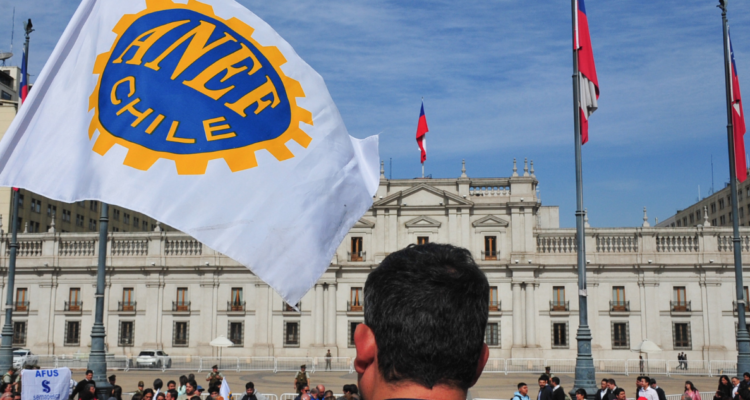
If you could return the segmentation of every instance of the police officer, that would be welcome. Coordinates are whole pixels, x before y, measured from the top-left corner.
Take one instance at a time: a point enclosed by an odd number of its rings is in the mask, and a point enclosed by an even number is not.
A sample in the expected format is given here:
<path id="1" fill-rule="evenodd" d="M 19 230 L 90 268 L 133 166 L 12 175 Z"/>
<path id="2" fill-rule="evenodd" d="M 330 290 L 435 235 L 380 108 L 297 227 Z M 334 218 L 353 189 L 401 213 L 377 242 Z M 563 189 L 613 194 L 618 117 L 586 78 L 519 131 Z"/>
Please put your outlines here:
<path id="1" fill-rule="evenodd" d="M 206 379 L 209 383 L 209 390 L 215 387 L 220 387 L 224 378 L 223 374 L 218 371 L 218 365 L 212 366 L 212 371 L 208 374 Z"/>
<path id="2" fill-rule="evenodd" d="M 300 369 L 297 373 L 295 377 L 295 383 L 296 393 L 300 393 L 302 388 L 309 385 L 309 375 L 306 371 L 306 365 L 301 365 Z"/>

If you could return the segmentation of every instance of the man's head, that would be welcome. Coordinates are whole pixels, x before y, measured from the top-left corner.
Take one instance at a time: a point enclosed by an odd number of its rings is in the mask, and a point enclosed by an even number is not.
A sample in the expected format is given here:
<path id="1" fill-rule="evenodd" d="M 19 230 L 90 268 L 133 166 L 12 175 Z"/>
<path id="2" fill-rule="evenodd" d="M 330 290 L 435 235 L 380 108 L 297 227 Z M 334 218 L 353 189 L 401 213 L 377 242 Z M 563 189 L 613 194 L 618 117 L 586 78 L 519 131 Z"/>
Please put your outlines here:
<path id="1" fill-rule="evenodd" d="M 220 393 L 219 389 L 217 386 L 213 386 L 215 387 L 210 388 L 210 395 L 215 399 L 219 397 Z"/>
<path id="2" fill-rule="evenodd" d="M 319 394 L 324 394 L 326 390 L 324 385 L 320 384 L 316 386 L 317 390 Z"/>
<path id="3" fill-rule="evenodd" d="M 657 383 L 655 379 L 651 378 L 649 382 L 650 387 L 654 388 L 655 390 L 657 386 Z"/>
<path id="4" fill-rule="evenodd" d="M 137 385 L 138 389 L 138 390 L 143 391 L 144 386 L 144 382 L 143 381 L 139 381 Z"/>
<path id="5" fill-rule="evenodd" d="M 197 382 L 193 379 L 189 379 L 187 383 L 186 384 L 186 392 L 189 396 L 190 395 L 196 394 L 197 386 Z"/>
<path id="6" fill-rule="evenodd" d="M 650 382 L 650 378 L 646 376 L 639 376 L 637 379 L 637 386 L 641 387 L 642 388 L 646 388 L 649 386 Z"/>
<path id="7" fill-rule="evenodd" d="M 738 386 L 740 382 L 739 378 L 735 377 L 732 377 L 731 380 L 732 385 L 734 386 Z"/>
<path id="8" fill-rule="evenodd" d="M 617 400 L 626 400 L 626 395 L 624 389 L 620 388 L 616 388 L 613 393 L 614 395 Z"/>
<path id="9" fill-rule="evenodd" d="M 177 389 L 176 388 L 176 382 L 174 380 L 170 380 L 167 384 L 167 390 Z"/>
<path id="10" fill-rule="evenodd" d="M 560 381 L 558 377 L 552 377 L 551 379 L 553 386 L 557 387 L 558 386 L 560 385 Z"/>
<path id="11" fill-rule="evenodd" d="M 252 382 L 247 382 L 245 388 L 246 386 L 246 394 L 250 395 L 254 394 L 255 390 L 254 389 L 254 383 Z"/>
<path id="12" fill-rule="evenodd" d="M 600 387 L 602 390 L 606 390 L 608 385 L 608 380 L 609 379 L 605 378 L 601 380 Z"/>
<path id="13" fill-rule="evenodd" d="M 615 380 L 610 378 L 610 379 L 607 380 L 608 384 L 607 382 L 608 389 L 613 390 L 617 389 L 616 388 L 616 382 Z"/>
<path id="14" fill-rule="evenodd" d="M 549 379 L 549 377 L 548 376 L 543 374 L 538 379 L 538 383 L 541 389 L 548 385 Z"/>
<path id="15" fill-rule="evenodd" d="M 317 398 L 318 394 L 319 393 L 317 388 L 313 387 L 310 391 L 309 394 Z"/>
<path id="16" fill-rule="evenodd" d="M 484 338 L 489 306 L 489 285 L 486 277 L 476 264 L 468 250 L 448 245 L 431 243 L 423 245 L 413 245 L 391 254 L 383 260 L 379 267 L 369 274 L 365 286 L 365 321 L 355 330 L 355 343 L 357 350 L 355 365 L 359 378 L 359 388 L 365 398 L 371 398 L 377 381 L 395 385 L 409 382 L 428 389 L 438 385 L 467 391 L 480 376 L 489 354 Z"/>
<path id="17" fill-rule="evenodd" d="M 163 386 L 163 381 L 160 379 L 158 378 L 154 380 L 153 385 L 154 390 L 160 390 Z"/>
<path id="18" fill-rule="evenodd" d="M 166 393 L 164 392 L 160 392 L 156 395 L 155 400 L 166 400 Z"/>
<path id="19" fill-rule="evenodd" d="M 750 382 L 750 373 L 746 372 L 743 375 L 743 377 L 744 381 L 749 382 Z"/>
<path id="20" fill-rule="evenodd" d="M 545 366 L 545 374 L 550 375 L 551 371 L 551 367 L 549 366 Z"/>
<path id="21" fill-rule="evenodd" d="M 150 389 L 145 389 L 143 395 L 143 400 L 152 400 L 154 395 L 154 391 L 153 390 L 149 388 Z"/>
<path id="22" fill-rule="evenodd" d="M 87 380 L 92 380 L 93 378 L 93 371 L 91 370 L 87 370 L 85 374 L 86 381 Z M 11 369 L 12 371 L 12 368 Z"/>
<path id="23" fill-rule="evenodd" d="M 212 371 L 215 373 L 218 372 L 218 365 L 213 365 L 212 367 Z"/>
<path id="24" fill-rule="evenodd" d="M 178 393 L 176 389 L 168 389 L 166 393 L 166 400 L 176 400 L 178 396 Z"/>
<path id="25" fill-rule="evenodd" d="M 522 396 L 526 396 L 528 393 L 528 386 L 524 383 L 522 382 L 517 385 L 518 391 Z"/>
<path id="26" fill-rule="evenodd" d="M 309 386 L 303 386 L 301 390 L 301 393 L 305 394 L 310 392 L 310 390 Z"/>
<path id="27" fill-rule="evenodd" d="M 111 385 L 115 385 L 116 381 L 116 375 L 112 375 L 108 377 L 108 380 Z"/>
<path id="28" fill-rule="evenodd" d="M 301 365 L 300 368 L 301 371 L 304 372 L 306 371 L 306 365 Z"/>

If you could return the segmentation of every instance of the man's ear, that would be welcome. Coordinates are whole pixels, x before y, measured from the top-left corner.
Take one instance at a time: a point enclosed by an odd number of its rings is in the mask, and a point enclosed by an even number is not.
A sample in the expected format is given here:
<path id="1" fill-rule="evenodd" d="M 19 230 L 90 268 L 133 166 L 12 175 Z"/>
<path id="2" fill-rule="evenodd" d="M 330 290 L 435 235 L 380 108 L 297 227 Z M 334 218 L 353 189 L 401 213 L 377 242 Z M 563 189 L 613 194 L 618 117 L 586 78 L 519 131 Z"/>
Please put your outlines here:
<path id="1" fill-rule="evenodd" d="M 489 357 L 489 349 L 487 344 L 483 344 L 475 376 L 470 386 L 473 387 L 476 383 L 480 377 L 484 369 Z"/>
<path id="2" fill-rule="evenodd" d="M 357 325 L 354 336 L 354 341 L 357 353 L 354 363 L 355 370 L 360 375 L 364 373 L 366 369 L 374 363 L 378 350 L 374 334 L 370 328 L 363 323 Z"/>

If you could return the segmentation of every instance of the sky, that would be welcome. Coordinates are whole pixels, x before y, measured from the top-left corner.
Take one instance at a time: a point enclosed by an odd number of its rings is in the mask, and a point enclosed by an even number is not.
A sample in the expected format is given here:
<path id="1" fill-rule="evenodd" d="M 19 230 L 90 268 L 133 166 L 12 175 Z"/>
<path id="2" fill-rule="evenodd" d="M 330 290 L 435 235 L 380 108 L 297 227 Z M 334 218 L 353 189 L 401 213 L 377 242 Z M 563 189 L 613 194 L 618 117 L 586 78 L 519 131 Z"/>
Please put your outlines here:
<path id="1" fill-rule="evenodd" d="M 422 173 L 415 136 L 422 97 L 429 127 L 426 172 L 436 178 L 458 178 L 464 158 L 469 177 L 510 177 L 514 157 L 521 167 L 525 158 L 533 160 L 543 205 L 559 206 L 561 227 L 575 227 L 575 176 L 573 130 L 571 17 L 570 2 L 541 0 L 423 1 L 237 0 L 271 25 L 324 79 L 351 135 L 360 138 L 380 134 L 380 157 L 385 160 L 386 176 L 396 179 L 416 178 Z M 665 219 L 729 182 L 721 16 L 717 0 L 661 0 L 657 2 L 609 0 L 586 0 L 586 5 L 600 86 L 599 110 L 589 119 L 590 142 L 583 147 L 584 200 L 592 227 L 641 226 L 644 206 L 653 225 L 655 217 Z M 7 65 L 19 65 L 23 39 L 23 20 L 32 19 L 36 31 L 32 33 L 29 67 L 33 83 L 79 3 L 75 0 L 0 0 L 0 51 L 10 50 L 12 30 L 14 56 Z M 740 82 L 750 94 L 750 1 L 729 1 L 729 17 Z M 11 22 L 15 6 L 15 30 Z"/>

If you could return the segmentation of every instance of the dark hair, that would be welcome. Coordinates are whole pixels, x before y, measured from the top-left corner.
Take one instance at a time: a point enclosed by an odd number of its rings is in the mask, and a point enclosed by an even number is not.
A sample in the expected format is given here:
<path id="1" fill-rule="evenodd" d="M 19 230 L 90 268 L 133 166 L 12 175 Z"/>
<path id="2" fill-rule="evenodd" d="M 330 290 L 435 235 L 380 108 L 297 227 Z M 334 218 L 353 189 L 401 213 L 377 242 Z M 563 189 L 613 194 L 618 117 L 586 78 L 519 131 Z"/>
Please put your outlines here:
<path id="1" fill-rule="evenodd" d="M 195 375 L 192 373 L 188 375 L 188 380 L 193 380 L 195 379 Z"/>
<path id="2" fill-rule="evenodd" d="M 386 382 L 411 381 L 430 389 L 439 383 L 467 390 L 477 377 L 477 369 L 484 346 L 484 339 L 489 309 L 489 284 L 485 275 L 476 264 L 468 250 L 450 245 L 430 243 L 422 245 L 412 245 L 390 254 L 368 276 L 365 286 L 365 309 L 364 322 L 373 332 L 378 350 L 377 355 L 379 370 Z"/>
<path id="3" fill-rule="evenodd" d="M 637 379 L 638 381 L 645 380 L 648 382 L 650 382 L 650 378 L 647 376 L 639 376 Z"/>
<path id="4" fill-rule="evenodd" d="M 142 395 L 140 394 L 134 394 L 131 398 L 131 400 L 140 400 L 142 399 Z"/>
<path id="5" fill-rule="evenodd" d="M 520 383 L 518 383 L 517 388 L 519 389 L 525 386 L 527 386 L 527 384 L 522 382 Z"/>
<path id="6" fill-rule="evenodd" d="M 538 379 L 538 381 L 542 381 L 549 382 L 549 376 L 545 375 L 547 374 L 542 374 Z"/>
<path id="7" fill-rule="evenodd" d="M 608 383 L 608 378 L 603 378 L 601 381 L 601 382 Z"/>
<path id="8" fill-rule="evenodd" d="M 254 389 L 254 383 L 252 382 L 247 382 L 245 386 L 246 389 L 250 389 L 250 388 Z"/>
<path id="9" fill-rule="evenodd" d="M 748 372 L 746 372 L 742 375 L 745 377 L 750 377 L 750 373 Z"/>
<path id="10" fill-rule="evenodd" d="M 161 398 L 162 398 L 166 399 L 166 395 L 165 392 L 160 392 L 156 395 L 156 399 Z"/>
<path id="11" fill-rule="evenodd" d="M 202 400 L 200 396 L 194 396 L 189 399 L 190 400 Z"/>
<path id="12" fill-rule="evenodd" d="M 198 385 L 195 379 L 188 379 L 187 383 L 185 384 L 188 384 L 194 388 L 195 389 L 197 389 Z"/>
<path id="13" fill-rule="evenodd" d="M 691 391 L 696 391 L 698 390 L 691 381 L 686 381 L 685 384 L 687 386 L 689 386 Z"/>
<path id="14" fill-rule="evenodd" d="M 170 380 L 169 382 L 168 380 L 167 386 L 171 385 L 172 384 L 176 385 L 176 382 L 174 380 Z"/>
<path id="15" fill-rule="evenodd" d="M 86 370 L 85 375 L 92 374 L 93 374 L 93 371 L 89 369 L 90 370 Z"/>
<path id="16" fill-rule="evenodd" d="M 144 390 L 143 393 L 144 396 L 149 393 L 154 394 L 154 391 L 150 388 L 148 388 Z"/>
<path id="17" fill-rule="evenodd" d="M 614 396 L 618 396 L 620 393 L 624 392 L 624 389 L 622 388 L 618 388 L 614 390 L 613 394 Z"/>
<path id="18" fill-rule="evenodd" d="M 343 386 L 343 392 L 346 393 L 348 392 L 352 394 L 358 394 L 358 389 L 356 385 L 354 384 L 347 384 Z"/>
<path id="19" fill-rule="evenodd" d="M 188 382 L 188 378 L 184 375 L 183 375 L 179 377 L 180 386 L 184 386 Z"/>
<path id="20" fill-rule="evenodd" d="M 616 381 L 614 379 L 610 378 L 609 380 L 608 378 L 608 384 L 616 385 Z"/>
<path id="21" fill-rule="evenodd" d="M 726 379 L 727 383 L 727 384 L 731 384 L 731 382 L 730 378 L 726 375 L 721 375 L 719 380 L 719 384 L 722 385 L 722 379 Z"/>
<path id="22" fill-rule="evenodd" d="M 654 378 L 650 378 L 649 383 L 651 385 L 656 384 L 657 382 Z"/>
<path id="23" fill-rule="evenodd" d="M 559 378 L 555 376 L 551 378 L 552 381 L 556 386 L 560 384 L 560 382 Z"/>
<path id="24" fill-rule="evenodd" d="M 90 387 L 94 385 L 86 385 L 85 390 L 79 393 L 79 400 L 95 400 L 95 395 L 90 392 Z"/>
<path id="25" fill-rule="evenodd" d="M 154 380 L 153 384 L 153 388 L 156 389 L 161 389 L 163 386 L 163 381 L 159 378 L 158 378 Z"/>
<path id="26" fill-rule="evenodd" d="M 577 395 L 579 394 L 583 396 L 583 398 L 585 398 L 587 397 L 587 393 L 583 388 L 579 388 L 579 389 L 575 391 L 576 396 Z M 553 379 L 555 379 L 554 377 Z"/>
<path id="27" fill-rule="evenodd" d="M 328 397 L 330 392 L 331 397 L 333 395 L 334 395 L 333 391 L 331 390 L 326 390 L 324 393 L 324 397 Z"/>
<path id="28" fill-rule="evenodd" d="M 172 390 L 168 390 L 167 393 L 169 393 L 172 398 L 175 399 L 178 397 L 178 391 L 174 389 L 170 389 Z"/>

